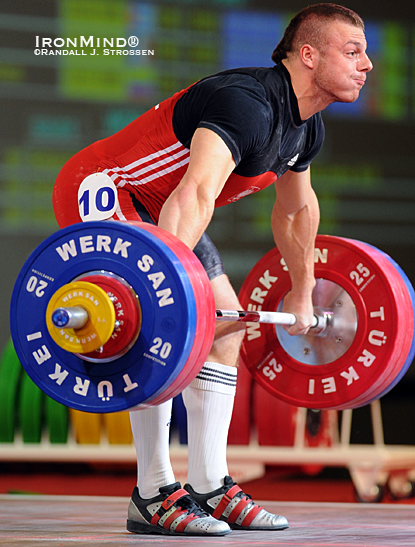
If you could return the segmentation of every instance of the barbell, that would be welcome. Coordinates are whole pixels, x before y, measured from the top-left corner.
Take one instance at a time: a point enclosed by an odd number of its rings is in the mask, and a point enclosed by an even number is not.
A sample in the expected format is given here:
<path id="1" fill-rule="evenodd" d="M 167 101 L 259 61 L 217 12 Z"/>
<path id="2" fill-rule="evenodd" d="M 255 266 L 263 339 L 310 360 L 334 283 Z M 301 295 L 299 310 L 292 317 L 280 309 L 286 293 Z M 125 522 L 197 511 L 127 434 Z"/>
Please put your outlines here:
<path id="1" fill-rule="evenodd" d="M 209 354 L 217 321 L 240 321 L 246 323 L 246 332 L 241 351 L 241 358 L 256 380 L 274 395 L 292 404 L 309 408 L 351 408 L 363 405 L 381 396 L 394 386 L 405 373 L 415 354 L 414 327 L 414 291 L 406 275 L 392 259 L 377 249 L 364 243 L 331 236 L 317 236 L 315 252 L 314 324 L 306 336 L 290 336 L 281 325 L 294 324 L 295 316 L 281 312 L 285 295 L 290 289 L 289 272 L 278 250 L 274 248 L 254 266 L 242 286 L 239 297 L 244 310 L 217 310 L 207 275 L 197 258 L 184 244 L 170 233 L 147 223 L 90 221 L 65 228 L 48 237 L 28 258 L 17 278 L 11 300 L 10 321 L 12 338 L 19 359 L 33 381 L 52 398 L 72 408 L 91 412 L 106 413 L 160 404 L 181 392 L 196 376 Z"/>

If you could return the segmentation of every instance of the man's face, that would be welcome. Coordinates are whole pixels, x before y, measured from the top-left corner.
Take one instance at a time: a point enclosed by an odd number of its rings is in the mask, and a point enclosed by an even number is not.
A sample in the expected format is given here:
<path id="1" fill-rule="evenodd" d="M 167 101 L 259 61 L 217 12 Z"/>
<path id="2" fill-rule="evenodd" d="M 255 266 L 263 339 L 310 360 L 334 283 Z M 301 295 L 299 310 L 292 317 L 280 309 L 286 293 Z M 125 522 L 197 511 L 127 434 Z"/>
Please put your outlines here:
<path id="1" fill-rule="evenodd" d="M 358 98 L 360 90 L 364 85 L 367 73 L 374 67 L 366 54 L 367 45 L 364 32 L 358 27 L 341 22 L 334 22 L 327 27 L 327 41 L 319 49 L 318 62 L 315 69 L 314 80 L 316 85 L 322 93 L 326 94 L 329 102 L 353 102 Z"/>

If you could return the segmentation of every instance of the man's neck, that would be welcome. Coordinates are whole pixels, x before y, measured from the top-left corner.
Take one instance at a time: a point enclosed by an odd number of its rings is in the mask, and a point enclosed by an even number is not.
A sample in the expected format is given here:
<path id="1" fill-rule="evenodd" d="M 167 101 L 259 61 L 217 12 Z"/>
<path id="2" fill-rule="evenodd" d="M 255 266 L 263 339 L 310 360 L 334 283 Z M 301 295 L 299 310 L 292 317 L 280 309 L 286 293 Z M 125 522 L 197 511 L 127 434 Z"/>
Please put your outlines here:
<path id="1" fill-rule="evenodd" d="M 296 60 L 290 61 L 287 59 L 283 59 L 282 62 L 285 67 L 290 74 L 292 86 L 298 102 L 298 106 L 301 118 L 304 121 L 316 113 L 326 108 L 331 101 L 320 92 L 306 72 L 296 66 Z"/>

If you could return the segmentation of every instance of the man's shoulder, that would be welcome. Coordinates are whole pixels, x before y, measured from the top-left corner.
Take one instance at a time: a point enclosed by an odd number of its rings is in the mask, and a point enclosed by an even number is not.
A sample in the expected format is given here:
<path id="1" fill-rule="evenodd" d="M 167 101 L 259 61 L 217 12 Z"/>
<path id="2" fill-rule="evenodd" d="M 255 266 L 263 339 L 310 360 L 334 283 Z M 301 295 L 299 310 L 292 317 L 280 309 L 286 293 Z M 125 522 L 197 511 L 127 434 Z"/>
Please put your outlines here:
<path id="1" fill-rule="evenodd" d="M 283 76 L 276 66 L 272 67 L 241 67 L 225 70 L 198 82 L 203 84 L 205 81 L 215 83 L 216 85 L 233 86 L 238 86 L 256 89 L 260 87 L 266 89 L 268 85 L 280 87 L 283 83 Z"/>
<path id="2" fill-rule="evenodd" d="M 272 117 L 272 109 L 269 99 L 269 94 L 263 82 L 255 74 L 255 69 L 241 68 L 221 72 L 203 79 L 198 82 L 183 96 L 182 103 L 190 105 L 199 104 L 212 107 L 216 104 L 216 108 L 225 108 L 230 114 L 235 113 L 238 109 L 246 112 L 253 111 L 259 116 L 261 111 Z"/>
<path id="3" fill-rule="evenodd" d="M 195 87 L 201 87 L 210 89 L 212 91 L 229 88 L 230 89 L 242 89 L 263 92 L 263 86 L 261 81 L 256 76 L 256 69 L 244 68 L 238 68 L 220 72 L 207 77 L 195 83 Z"/>

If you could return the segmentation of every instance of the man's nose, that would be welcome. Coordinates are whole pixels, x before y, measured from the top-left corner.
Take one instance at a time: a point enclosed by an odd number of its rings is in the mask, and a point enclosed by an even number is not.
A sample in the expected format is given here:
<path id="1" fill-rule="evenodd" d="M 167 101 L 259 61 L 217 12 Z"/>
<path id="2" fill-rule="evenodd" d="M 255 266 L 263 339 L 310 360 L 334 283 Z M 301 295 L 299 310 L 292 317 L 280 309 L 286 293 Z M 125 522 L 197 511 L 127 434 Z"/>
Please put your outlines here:
<path id="1" fill-rule="evenodd" d="M 368 72 L 372 70 L 373 69 L 373 65 L 371 61 L 366 53 L 362 53 L 359 57 L 358 69 L 361 71 Z"/>

